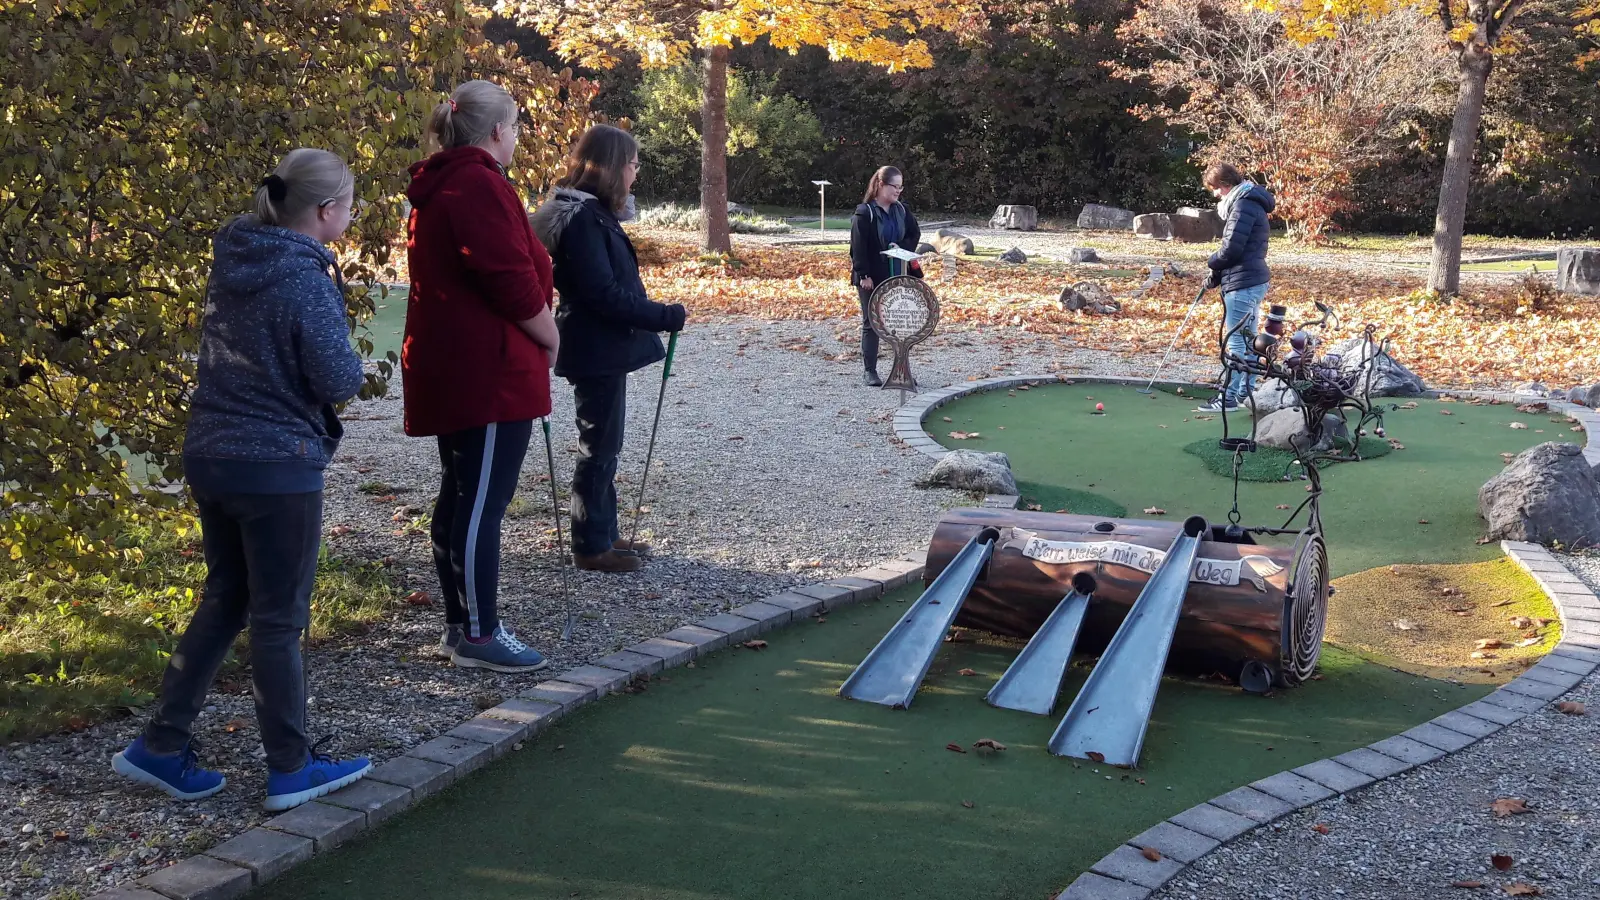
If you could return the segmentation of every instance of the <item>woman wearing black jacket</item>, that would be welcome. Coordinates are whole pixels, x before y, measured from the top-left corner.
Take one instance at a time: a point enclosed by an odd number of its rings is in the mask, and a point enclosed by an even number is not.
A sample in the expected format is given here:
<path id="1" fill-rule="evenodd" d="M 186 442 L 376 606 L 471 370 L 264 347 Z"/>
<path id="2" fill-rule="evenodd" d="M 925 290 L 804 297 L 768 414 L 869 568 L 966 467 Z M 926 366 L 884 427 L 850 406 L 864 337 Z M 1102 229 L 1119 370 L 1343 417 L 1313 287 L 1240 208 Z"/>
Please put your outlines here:
<path id="1" fill-rule="evenodd" d="M 586 131 L 567 161 L 567 170 L 550 199 L 532 216 L 533 229 L 552 255 L 554 286 L 560 297 L 555 317 L 561 340 L 553 372 L 573 384 L 579 442 L 571 498 L 574 563 L 581 569 L 618 572 L 636 571 L 647 548 L 620 538 L 614 480 L 624 432 L 627 375 L 663 359 L 666 353 L 658 332 L 681 332 L 688 314 L 681 304 L 666 305 L 648 300 L 638 270 L 636 253 L 617 216 L 625 209 L 639 167 L 637 143 L 626 131 L 599 124 Z"/>
<path id="2" fill-rule="evenodd" d="M 920 242 L 920 228 L 915 217 L 899 200 L 903 187 L 903 175 L 896 167 L 886 166 L 877 170 L 870 179 L 864 199 L 852 216 L 850 251 L 852 263 L 851 283 L 858 288 L 862 319 L 862 357 L 865 368 L 864 383 L 870 386 L 881 386 L 882 381 L 877 372 L 879 337 L 870 324 L 868 305 L 874 287 L 891 276 L 890 258 L 882 255 L 891 245 L 914 251 Z M 921 274 L 913 262 L 910 274 Z"/>

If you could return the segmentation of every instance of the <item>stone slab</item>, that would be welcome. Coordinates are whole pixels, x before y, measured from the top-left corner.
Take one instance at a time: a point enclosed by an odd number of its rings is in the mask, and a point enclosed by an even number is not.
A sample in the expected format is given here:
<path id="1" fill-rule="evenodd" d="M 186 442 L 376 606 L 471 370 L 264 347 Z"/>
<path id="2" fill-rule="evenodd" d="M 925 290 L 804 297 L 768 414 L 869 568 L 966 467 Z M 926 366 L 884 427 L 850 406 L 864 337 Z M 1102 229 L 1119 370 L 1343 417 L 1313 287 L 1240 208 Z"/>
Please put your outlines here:
<path id="1" fill-rule="evenodd" d="M 880 582 L 853 576 L 844 576 L 829 581 L 828 584 L 848 588 L 854 593 L 858 602 L 877 598 L 883 595 L 883 586 Z"/>
<path id="2" fill-rule="evenodd" d="M 1169 822 L 1164 821 L 1131 839 L 1128 844 L 1136 848 L 1151 848 L 1170 858 L 1182 863 L 1191 863 L 1220 845 L 1218 840 Z"/>
<path id="3" fill-rule="evenodd" d="M 492 750 L 491 758 L 497 758 L 510 751 L 512 745 L 529 737 L 530 727 L 519 722 L 499 716 L 491 716 L 486 711 L 473 718 L 461 723 L 446 733 L 447 737 L 487 744 Z"/>
<path id="4" fill-rule="evenodd" d="M 128 885 L 93 895 L 88 900 L 169 900 L 162 895 L 152 891 Z"/>
<path id="5" fill-rule="evenodd" d="M 626 672 L 593 665 L 586 665 L 561 673 L 560 680 L 592 687 L 602 696 L 619 690 L 632 680 L 632 676 Z"/>
<path id="6" fill-rule="evenodd" d="M 693 660 L 696 655 L 696 647 L 692 644 L 681 641 L 657 637 L 624 648 L 631 653 L 655 657 L 661 661 L 664 668 L 673 668 L 681 666 Z"/>
<path id="7" fill-rule="evenodd" d="M 635 653 L 627 650 L 620 650 L 595 660 L 593 664 L 606 668 L 625 672 L 634 677 L 646 676 L 661 671 L 665 666 L 661 658 L 653 655 Z"/>
<path id="8" fill-rule="evenodd" d="M 409 807 L 414 800 L 410 789 L 379 781 L 368 777 L 322 798 L 320 802 L 358 811 L 365 815 L 367 826 L 372 827 Z"/>
<path id="9" fill-rule="evenodd" d="M 1281 772 L 1252 783 L 1250 787 L 1298 808 L 1335 796 L 1336 792 L 1315 781 L 1290 772 Z"/>
<path id="10" fill-rule="evenodd" d="M 1427 722 L 1401 733 L 1401 736 L 1446 752 L 1454 752 L 1464 748 L 1475 742 L 1477 738 L 1471 735 L 1455 731 L 1434 722 Z"/>
<path id="11" fill-rule="evenodd" d="M 794 592 L 785 592 L 763 598 L 761 602 L 771 605 L 778 606 L 789 610 L 793 621 L 799 621 L 804 618 L 820 613 L 823 607 L 822 601 L 818 598 Z"/>
<path id="12" fill-rule="evenodd" d="M 1579 660 L 1593 664 L 1600 665 L 1600 649 L 1586 648 L 1573 644 L 1569 644 L 1564 641 L 1555 649 L 1551 652 L 1550 656 Z"/>
<path id="13" fill-rule="evenodd" d="M 784 607 L 759 601 L 755 601 L 729 610 L 733 615 L 752 620 L 757 623 L 758 633 L 763 633 L 789 624 L 793 615 L 792 611 Z"/>
<path id="14" fill-rule="evenodd" d="M 1481 739 L 1499 731 L 1502 726 L 1499 721 L 1481 718 L 1463 710 L 1453 710 L 1435 718 L 1432 722 L 1454 732 Z"/>
<path id="15" fill-rule="evenodd" d="M 1207 803 L 1192 807 L 1169 818 L 1172 823 L 1223 842 L 1230 840 L 1253 829 L 1258 823 L 1249 818 Z"/>
<path id="16" fill-rule="evenodd" d="M 1153 892 L 1148 888 L 1089 872 L 1080 876 L 1064 891 L 1056 896 L 1055 900 L 1146 900 Z"/>
<path id="17" fill-rule="evenodd" d="M 845 586 L 822 583 L 802 586 L 793 589 L 794 593 L 817 598 L 821 601 L 825 610 L 858 602 L 858 598 L 852 588 Z"/>
<path id="18" fill-rule="evenodd" d="M 1505 685 L 1498 691 L 1490 695 L 1492 697 L 1505 692 L 1520 694 L 1534 699 L 1548 701 L 1553 700 L 1567 692 L 1571 687 L 1549 683 L 1536 679 L 1520 677 Z"/>
<path id="19" fill-rule="evenodd" d="M 1444 755 L 1444 751 L 1426 744 L 1398 735 L 1370 744 L 1369 748 L 1375 751 L 1413 765 L 1421 765 L 1439 759 Z"/>
<path id="20" fill-rule="evenodd" d="M 1269 823 L 1293 811 L 1295 807 L 1271 795 L 1247 786 L 1234 789 L 1209 801 L 1213 805 L 1225 810 L 1244 816 L 1262 824 Z"/>
<path id="21" fill-rule="evenodd" d="M 1375 779 L 1381 779 L 1412 769 L 1413 765 L 1367 748 L 1360 748 L 1332 757 L 1333 761 L 1371 776 Z"/>
<path id="22" fill-rule="evenodd" d="M 517 697 L 521 699 L 555 704 L 559 706 L 563 715 L 598 698 L 599 692 L 592 686 L 556 680 L 547 680 L 519 693 Z"/>
<path id="23" fill-rule="evenodd" d="M 1090 868 L 1091 872 L 1152 889 L 1159 888 L 1184 868 L 1183 863 L 1173 859 L 1163 858 L 1156 861 L 1149 860 L 1139 850 L 1124 844 L 1100 859 Z"/>
<path id="24" fill-rule="evenodd" d="M 1374 776 L 1341 763 L 1333 759 L 1322 759 L 1294 769 L 1294 773 L 1339 793 L 1353 791 L 1371 784 L 1376 780 Z"/>
<path id="25" fill-rule="evenodd" d="M 1546 666 L 1565 672 L 1582 676 L 1586 676 L 1594 671 L 1598 664 L 1594 662 L 1557 653 L 1553 653 L 1546 656 L 1539 665 Z"/>
<path id="26" fill-rule="evenodd" d="M 1508 690 L 1507 686 L 1496 690 L 1481 698 L 1478 702 L 1501 706 L 1523 713 L 1531 712 L 1540 708 L 1544 705 L 1540 698 L 1521 693 Z"/>
<path id="27" fill-rule="evenodd" d="M 696 656 L 703 656 L 727 646 L 729 637 L 724 633 L 693 625 L 685 625 L 663 634 L 661 638 L 669 641 L 683 643 L 693 646 Z"/>
<path id="28" fill-rule="evenodd" d="M 323 803 L 319 801 L 311 801 L 263 822 L 264 827 L 271 828 L 311 840 L 316 853 L 323 853 L 340 845 L 362 831 L 366 824 L 366 817 L 360 812 Z"/>
<path id="29" fill-rule="evenodd" d="M 138 880 L 136 884 L 150 889 L 172 900 L 230 900 L 244 895 L 253 886 L 253 874 L 248 869 L 207 856 L 201 855 L 189 858 Z"/>
<path id="30" fill-rule="evenodd" d="M 498 755 L 494 746 L 471 739 L 447 733 L 410 749 L 405 755 L 417 759 L 429 761 L 450 767 L 454 771 L 453 781 L 480 768 Z M 515 724 L 496 720 L 490 720 L 510 730 L 521 731 Z M 508 736 L 504 739 L 507 750 L 512 739 Z"/>
<path id="31" fill-rule="evenodd" d="M 1530 679 L 1548 684 L 1568 690 L 1574 688 L 1584 680 L 1584 676 L 1579 674 L 1563 670 L 1557 667 L 1545 665 L 1542 661 L 1521 675 L 1518 680 Z"/>
<path id="32" fill-rule="evenodd" d="M 880 565 L 863 570 L 852 574 L 856 577 L 868 580 L 876 581 L 883 585 L 884 592 L 889 592 L 905 585 L 910 579 L 908 571 Z"/>
<path id="33" fill-rule="evenodd" d="M 1479 700 L 1460 708 L 1459 712 L 1503 726 L 1515 723 L 1528 715 L 1528 711 L 1516 710 Z"/>
<path id="34" fill-rule="evenodd" d="M 525 739 L 533 737 L 563 714 L 561 704 L 549 701 L 524 699 L 520 697 L 513 697 L 484 712 L 481 716 L 501 719 L 522 725 L 525 730 Z"/>
<path id="35" fill-rule="evenodd" d="M 367 777 L 388 784 L 404 788 L 411 792 L 413 801 L 432 795 L 455 781 L 458 775 L 453 766 L 436 761 L 407 755 L 392 759 L 376 767 Z"/>
<path id="36" fill-rule="evenodd" d="M 205 855 L 249 870 L 254 876 L 254 883 L 259 884 L 272 879 L 292 867 L 310 859 L 314 851 L 314 843 L 309 839 L 280 831 L 257 827 L 213 847 L 206 851 Z"/>
<path id="37" fill-rule="evenodd" d="M 752 638 L 758 633 L 760 627 L 756 621 L 727 613 L 721 613 L 699 621 L 693 624 L 703 628 L 725 634 L 730 644 L 736 644 Z"/>

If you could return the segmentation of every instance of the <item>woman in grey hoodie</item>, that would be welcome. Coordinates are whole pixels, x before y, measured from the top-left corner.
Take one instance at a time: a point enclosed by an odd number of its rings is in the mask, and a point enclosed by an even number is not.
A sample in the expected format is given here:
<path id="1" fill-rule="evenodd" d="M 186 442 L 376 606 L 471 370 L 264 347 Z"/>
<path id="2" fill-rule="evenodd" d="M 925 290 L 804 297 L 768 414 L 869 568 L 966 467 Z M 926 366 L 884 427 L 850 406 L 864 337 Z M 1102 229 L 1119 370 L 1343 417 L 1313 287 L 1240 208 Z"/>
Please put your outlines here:
<path id="1" fill-rule="evenodd" d="M 320 549 L 324 471 L 343 433 L 334 405 L 354 397 L 363 382 L 361 360 L 350 347 L 343 284 L 336 259 L 324 245 L 341 237 L 352 220 L 353 176 L 338 156 L 321 150 L 299 149 L 290 153 L 256 191 L 255 213 L 228 222 L 214 239 L 214 265 L 207 287 L 198 371 L 183 455 L 187 482 L 199 513 L 207 572 L 203 598 L 164 673 L 159 709 L 140 736 L 113 758 L 114 771 L 183 799 L 198 799 L 219 792 L 227 782 L 220 773 L 199 767 L 191 735 L 193 722 L 234 638 L 248 624 L 256 711 L 268 768 L 266 810 L 286 810 L 361 778 L 371 768 L 368 759 L 338 760 L 314 752 L 305 732 L 306 689 L 300 651 Z"/>

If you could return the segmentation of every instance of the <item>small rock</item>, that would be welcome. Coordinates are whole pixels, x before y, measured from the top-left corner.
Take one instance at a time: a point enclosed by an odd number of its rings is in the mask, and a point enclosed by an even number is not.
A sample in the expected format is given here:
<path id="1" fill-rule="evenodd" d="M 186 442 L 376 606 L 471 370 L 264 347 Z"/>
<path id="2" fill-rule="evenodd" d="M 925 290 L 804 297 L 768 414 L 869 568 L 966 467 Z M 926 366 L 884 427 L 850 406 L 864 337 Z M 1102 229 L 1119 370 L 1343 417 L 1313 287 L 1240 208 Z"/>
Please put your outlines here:
<path id="1" fill-rule="evenodd" d="M 1163 213 L 1141 214 L 1134 219 L 1133 228 L 1135 234 L 1141 237 L 1158 240 L 1171 240 L 1173 233 L 1170 215 Z"/>
<path id="2" fill-rule="evenodd" d="M 993 494 L 1015 495 L 1019 493 L 1007 455 L 1003 453 L 965 450 L 955 450 L 941 457 L 930 472 L 916 483 L 921 487 L 943 486 L 960 490 Z"/>
<path id="3" fill-rule="evenodd" d="M 1019 247 L 1013 246 L 998 257 L 998 261 L 1015 264 L 1025 264 L 1028 260 L 1026 253 Z"/>
<path id="4" fill-rule="evenodd" d="M 1095 263 L 1100 261 L 1098 254 L 1093 248 L 1081 247 L 1074 247 L 1069 249 L 1068 254 L 1068 262 L 1074 264 L 1080 264 Z"/>

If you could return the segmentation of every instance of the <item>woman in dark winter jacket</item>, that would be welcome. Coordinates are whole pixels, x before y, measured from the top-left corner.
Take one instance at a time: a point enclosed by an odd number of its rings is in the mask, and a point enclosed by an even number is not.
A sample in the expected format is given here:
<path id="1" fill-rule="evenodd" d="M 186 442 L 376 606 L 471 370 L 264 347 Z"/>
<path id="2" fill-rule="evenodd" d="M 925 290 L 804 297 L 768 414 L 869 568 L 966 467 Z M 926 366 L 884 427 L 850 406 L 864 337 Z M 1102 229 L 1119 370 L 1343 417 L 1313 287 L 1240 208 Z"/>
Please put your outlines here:
<path id="1" fill-rule="evenodd" d="M 682 331 L 687 317 L 685 306 L 655 303 L 646 297 L 633 245 L 620 224 L 639 167 L 637 142 L 625 131 L 600 124 L 587 130 L 567 161 L 567 170 L 553 194 L 532 217 L 533 228 L 554 259 L 554 284 L 560 298 L 556 318 L 562 340 L 554 371 L 573 385 L 579 442 L 571 498 L 574 563 L 580 569 L 616 572 L 636 571 L 649 548 L 620 538 L 614 478 L 624 433 L 627 375 L 665 358 L 665 351 L 658 333 Z"/>
<path id="2" fill-rule="evenodd" d="M 1275 197 L 1264 188 L 1246 179 L 1234 166 L 1216 163 L 1203 174 L 1203 184 L 1219 201 L 1219 214 L 1225 223 L 1222 245 L 1208 260 L 1210 271 L 1208 287 L 1221 287 L 1225 302 L 1224 331 L 1229 332 L 1240 322 L 1252 318 L 1251 328 L 1257 327 L 1262 303 L 1267 293 L 1270 275 L 1266 260 L 1270 230 L 1268 219 L 1275 206 Z M 1230 372 L 1222 394 L 1196 411 L 1215 412 L 1232 408 L 1246 401 L 1253 389 L 1253 376 Z M 1249 340 L 1241 331 L 1229 338 L 1229 351 L 1241 358 L 1250 353 Z"/>
<path id="3" fill-rule="evenodd" d="M 552 289 L 550 259 L 531 231 L 524 203 L 504 173 L 517 148 L 517 103 L 504 89 L 488 81 L 466 82 L 432 112 L 426 134 L 439 150 L 411 168 L 408 256 L 411 281 L 402 357 L 406 434 L 436 437 L 441 462 L 441 480 L 430 531 L 445 614 L 445 629 L 437 652 L 458 666 L 516 673 L 543 669 L 548 662 L 500 622 L 497 603 L 501 524 L 517 486 L 535 420 L 550 414 L 549 362 L 559 343 L 550 307 Z"/>
<path id="4" fill-rule="evenodd" d="M 870 179 L 863 201 L 852 215 L 850 251 L 852 264 L 851 283 L 857 287 L 862 317 L 861 349 L 864 367 L 864 383 L 870 386 L 880 386 L 882 381 L 877 372 L 879 337 L 870 324 L 868 305 L 874 287 L 891 276 L 891 260 L 882 253 L 893 245 L 913 252 L 920 242 L 920 227 L 915 217 L 899 199 L 903 190 L 903 175 L 896 167 L 886 166 L 877 170 Z M 920 274 L 914 263 L 909 274 Z"/>
<path id="5" fill-rule="evenodd" d="M 347 230 L 352 216 L 354 178 L 339 157 L 322 150 L 295 149 L 257 189 L 254 214 L 230 221 L 214 239 L 214 265 L 207 286 L 195 390 L 183 450 L 186 480 L 198 510 L 207 572 L 203 597 L 166 668 L 157 711 L 140 736 L 113 757 L 113 771 L 182 799 L 200 799 L 224 789 L 222 774 L 199 767 L 190 732 L 212 682 L 239 632 L 248 624 L 256 713 L 268 769 L 265 809 L 286 810 L 360 779 L 371 766 L 365 758 L 340 761 L 314 752 L 305 732 L 307 694 L 300 651 L 319 555 L 325 469 L 343 432 L 333 405 L 354 397 L 363 382 L 362 362 L 350 347 L 343 285 L 335 258 L 325 246 Z"/>

